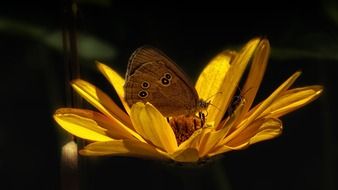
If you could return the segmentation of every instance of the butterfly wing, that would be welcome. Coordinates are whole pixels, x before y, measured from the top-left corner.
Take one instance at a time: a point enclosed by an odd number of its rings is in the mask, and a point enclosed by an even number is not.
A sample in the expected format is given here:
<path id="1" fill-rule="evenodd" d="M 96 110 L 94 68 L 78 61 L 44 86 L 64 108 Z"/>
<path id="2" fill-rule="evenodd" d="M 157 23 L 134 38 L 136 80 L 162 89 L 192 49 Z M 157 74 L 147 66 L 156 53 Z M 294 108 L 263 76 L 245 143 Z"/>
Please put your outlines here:
<path id="1" fill-rule="evenodd" d="M 174 62 L 168 58 L 165 54 L 154 48 L 150 47 L 141 47 L 134 52 L 130 59 L 126 75 L 126 82 L 124 87 L 125 91 L 125 99 L 130 106 L 138 101 L 151 103 L 165 116 L 171 116 L 191 113 L 196 107 L 198 100 L 198 96 L 196 91 L 186 76 Z"/>

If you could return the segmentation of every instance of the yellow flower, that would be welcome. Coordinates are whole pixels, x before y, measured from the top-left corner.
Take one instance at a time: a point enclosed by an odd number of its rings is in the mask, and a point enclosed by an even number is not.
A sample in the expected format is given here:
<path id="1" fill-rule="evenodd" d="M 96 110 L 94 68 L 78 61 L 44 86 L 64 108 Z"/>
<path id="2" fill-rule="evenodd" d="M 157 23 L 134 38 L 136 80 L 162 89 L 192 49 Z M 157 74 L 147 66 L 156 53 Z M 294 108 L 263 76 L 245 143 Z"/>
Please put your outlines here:
<path id="1" fill-rule="evenodd" d="M 102 63 L 98 63 L 98 68 L 114 87 L 122 103 L 124 110 L 119 107 L 103 92 L 93 85 L 80 79 L 71 82 L 73 88 L 85 99 L 97 108 L 100 112 L 90 110 L 71 108 L 60 108 L 54 113 L 54 118 L 59 125 L 71 134 L 90 141 L 89 145 L 80 150 L 80 154 L 90 156 L 113 155 L 169 160 L 174 160 L 180 162 L 194 162 L 233 150 L 243 149 L 254 143 L 276 137 L 282 132 L 282 122 L 278 119 L 282 116 L 303 106 L 317 98 L 322 91 L 322 87 L 317 85 L 289 89 L 295 80 L 300 76 L 300 72 L 296 72 L 283 83 L 268 97 L 257 105 L 252 106 L 255 97 L 263 77 L 267 63 L 270 47 L 267 39 L 256 38 L 248 42 L 239 52 L 227 51 L 222 52 L 212 59 L 200 75 L 195 86 L 200 98 L 210 100 L 211 104 L 206 111 L 206 122 L 203 127 L 196 129 L 188 139 L 178 143 L 172 127 L 157 109 L 149 103 L 144 104 L 139 102 L 129 108 L 124 99 L 124 79 L 116 72 Z M 235 107 L 233 112 L 224 118 L 226 112 L 233 102 L 234 95 L 244 72 L 251 61 L 251 66 L 243 87 L 239 104 Z"/>

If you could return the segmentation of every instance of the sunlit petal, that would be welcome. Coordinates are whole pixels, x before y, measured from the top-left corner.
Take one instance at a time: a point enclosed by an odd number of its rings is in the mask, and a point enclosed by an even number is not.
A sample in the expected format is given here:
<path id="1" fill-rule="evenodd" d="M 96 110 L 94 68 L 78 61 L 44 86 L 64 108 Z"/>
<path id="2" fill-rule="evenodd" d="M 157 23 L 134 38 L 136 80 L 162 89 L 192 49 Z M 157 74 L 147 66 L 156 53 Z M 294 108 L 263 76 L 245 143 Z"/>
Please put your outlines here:
<path id="1" fill-rule="evenodd" d="M 266 99 L 260 104 L 258 105 L 249 112 L 247 118 L 244 119 L 233 132 L 229 135 L 225 141 L 230 140 L 236 137 L 243 130 L 250 124 L 268 107 L 284 92 L 294 83 L 296 79 L 300 76 L 301 72 L 296 72 L 290 77 L 282 84 Z"/>
<path id="2" fill-rule="evenodd" d="M 73 124 L 78 124 L 76 125 L 82 124 L 84 128 L 90 128 L 94 129 L 98 127 L 100 129 L 104 130 L 106 135 L 114 139 L 132 139 L 136 140 L 138 138 L 136 138 L 130 133 L 113 120 L 98 112 L 92 111 L 93 110 L 88 110 L 72 108 L 59 108 L 55 113 L 54 117 L 57 117 L 59 121 L 60 120 L 65 120 L 69 122 L 77 122 Z M 79 132 L 79 130 L 75 129 L 71 130 L 75 132 Z M 79 135 L 73 133 L 71 133 L 77 136 Z"/>
<path id="3" fill-rule="evenodd" d="M 92 156 L 115 155 L 125 156 L 140 157 L 144 158 L 161 159 L 170 159 L 166 155 L 155 148 L 149 144 L 138 141 L 126 140 L 111 140 L 113 141 L 99 142 L 92 143 L 88 145 L 83 149 L 80 152 L 81 155 Z"/>
<path id="4" fill-rule="evenodd" d="M 283 129 L 282 122 L 278 120 L 274 121 L 272 121 L 268 123 L 264 123 L 257 134 L 251 138 L 249 144 L 253 144 L 258 142 L 268 140 L 276 137 L 280 135 L 281 134 Z"/>
<path id="5" fill-rule="evenodd" d="M 236 120 L 241 121 L 245 115 L 251 107 L 264 75 L 270 51 L 270 47 L 269 43 L 267 39 L 262 39 L 257 47 L 256 51 L 253 57 L 253 59 L 249 73 L 245 83 L 241 91 L 241 96 L 245 101 L 245 103 L 241 113 L 236 119 Z"/>
<path id="6" fill-rule="evenodd" d="M 194 148 L 189 148 L 181 150 L 175 152 L 171 155 L 169 156 L 174 160 L 180 162 L 195 162 L 199 160 L 199 158 L 198 151 Z"/>
<path id="7" fill-rule="evenodd" d="M 198 147 L 200 157 L 202 157 L 204 156 L 226 136 L 230 129 L 230 127 L 224 127 L 220 129 L 217 129 L 217 127 L 203 129 L 202 134 L 199 138 L 197 143 L 195 142 L 196 145 L 194 146 Z M 226 122 L 222 122 L 223 125 Z"/>
<path id="8" fill-rule="evenodd" d="M 277 99 L 266 109 L 264 111 L 260 116 L 261 117 L 276 117 L 274 118 L 280 117 L 299 108 L 304 106 L 319 97 L 323 89 L 323 87 L 322 86 L 314 85 L 315 86 L 310 86 L 288 90 L 284 93 Z"/>
<path id="9" fill-rule="evenodd" d="M 109 96 L 108 96 L 102 91 L 98 88 L 91 84 L 83 80 L 79 79 L 72 81 L 72 85 L 75 90 L 84 98 L 99 110 L 106 115 L 112 118 L 117 119 L 121 122 L 125 124 L 130 126 L 131 124 L 130 120 L 127 114 L 121 110 L 119 106 L 114 103 Z"/>
<path id="10" fill-rule="evenodd" d="M 177 150 L 177 143 L 176 138 L 172 129 L 165 118 L 161 114 L 158 110 L 149 103 L 145 104 L 141 103 L 142 102 L 138 102 L 132 106 L 131 111 L 131 119 L 134 126 L 137 132 L 145 139 L 149 141 L 158 147 L 164 150 L 169 153 L 171 153 Z"/>
<path id="11" fill-rule="evenodd" d="M 236 138 L 228 139 L 229 137 L 225 138 L 222 142 L 219 147 L 215 148 L 210 154 L 209 152 L 209 156 L 213 156 L 214 155 L 219 154 L 233 150 L 236 150 L 243 149 L 250 145 L 255 143 L 273 138 L 281 134 L 282 130 L 282 124 L 280 120 L 272 118 L 265 118 L 257 120 L 248 126 L 237 135 Z"/>
<path id="12" fill-rule="evenodd" d="M 244 149 L 248 147 L 248 143 L 243 143 L 245 144 L 242 144 L 236 147 L 233 147 L 225 145 L 215 148 L 214 150 L 209 152 L 208 157 L 211 157 L 216 155 L 225 153 L 231 151 L 235 150 L 239 150 Z"/>
<path id="13" fill-rule="evenodd" d="M 236 138 L 230 140 L 225 144 L 228 146 L 233 147 L 233 149 L 236 149 L 236 147 L 240 147 L 244 144 L 252 144 L 261 141 L 273 138 L 280 134 L 282 131 L 282 124 L 280 120 L 272 118 L 263 119 L 265 118 L 256 121 L 251 124 L 241 131 Z M 227 141 L 226 138 L 225 141 Z"/>
<path id="14" fill-rule="evenodd" d="M 94 119 L 94 117 L 101 117 L 99 116 L 93 116 L 96 115 L 92 112 L 86 110 L 82 110 L 80 111 L 76 109 L 66 108 L 63 108 L 59 109 L 55 112 L 54 117 L 55 121 L 64 129 L 70 133 L 78 137 L 89 140 L 94 141 L 108 141 L 113 139 L 109 137 L 107 133 L 107 129 L 103 128 L 100 126 L 98 124 Z"/>
<path id="15" fill-rule="evenodd" d="M 222 83 L 220 90 L 221 93 L 216 94 L 215 99 L 211 103 L 217 106 L 217 109 L 213 109 L 208 112 L 208 121 L 214 121 L 216 127 L 219 124 L 236 90 L 237 90 L 238 84 L 246 67 L 248 63 L 261 39 L 257 38 L 248 42 L 242 50 L 238 54 L 231 63 L 231 65 Z"/>
<path id="16" fill-rule="evenodd" d="M 228 119 L 229 120 L 220 123 L 219 126 L 207 132 L 207 134 L 206 134 L 201 137 L 199 149 L 199 155 L 202 157 L 208 155 L 209 153 L 214 147 L 219 145 L 222 141 L 234 127 L 235 121 L 238 116 L 242 111 L 245 104 L 241 103 L 231 115 Z"/>
<path id="17" fill-rule="evenodd" d="M 228 70 L 229 69 L 231 60 L 235 57 L 235 52 L 225 51 L 223 51 L 212 59 L 208 64 L 203 70 L 199 76 L 199 77 L 195 85 L 195 89 L 196 89 L 201 99 L 212 102 L 212 101 L 217 93 L 220 93 L 220 88 Z M 211 109 L 216 109 L 212 107 L 214 106 L 209 106 L 208 111 L 209 114 L 210 110 Z"/>
<path id="18" fill-rule="evenodd" d="M 199 155 L 200 156 L 204 153 L 207 148 L 208 150 L 209 144 L 207 143 L 210 137 L 210 134 L 215 131 L 215 128 L 213 127 L 206 127 L 208 128 L 204 128 L 201 132 L 201 135 L 195 138 L 193 142 L 192 141 L 192 145 L 198 149 Z"/>
<path id="19" fill-rule="evenodd" d="M 97 66 L 102 74 L 104 75 L 114 88 L 116 91 L 124 107 L 128 114 L 130 113 L 130 109 L 127 103 L 124 98 L 124 91 L 123 87 L 125 82 L 124 78 L 123 78 L 115 71 L 106 65 L 97 61 Z"/>
<path id="20" fill-rule="evenodd" d="M 282 84 L 266 99 L 260 104 L 254 108 L 252 112 L 250 112 L 248 118 L 244 121 L 249 123 L 255 119 L 269 106 L 284 92 L 290 87 L 301 74 L 301 72 L 296 72 L 290 77 Z"/>
<path id="21" fill-rule="evenodd" d="M 111 119 L 115 121 L 115 123 L 120 126 L 119 127 L 123 128 L 139 140 L 143 140 L 141 136 L 131 129 L 132 125 L 129 116 L 118 107 L 106 94 L 99 89 L 93 85 L 85 81 L 79 79 L 72 81 L 72 85 L 75 90 L 84 98 L 104 114 Z"/>
<path id="22" fill-rule="evenodd" d="M 249 123 L 256 119 L 264 110 L 277 100 L 277 98 L 289 88 L 301 74 L 301 72 L 296 72 L 283 83 L 266 99 L 261 103 L 254 107 L 248 114 L 248 116 L 240 125 L 246 124 L 244 123 Z"/>

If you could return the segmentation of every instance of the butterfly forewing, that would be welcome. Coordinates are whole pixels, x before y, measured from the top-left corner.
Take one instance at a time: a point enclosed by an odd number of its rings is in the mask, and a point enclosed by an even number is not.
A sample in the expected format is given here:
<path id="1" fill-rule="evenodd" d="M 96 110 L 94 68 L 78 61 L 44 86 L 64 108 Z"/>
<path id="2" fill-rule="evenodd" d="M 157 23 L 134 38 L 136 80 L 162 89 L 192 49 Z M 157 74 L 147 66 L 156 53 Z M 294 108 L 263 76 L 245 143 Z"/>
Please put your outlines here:
<path id="1" fill-rule="evenodd" d="M 171 116 L 190 113 L 194 111 L 197 105 L 198 100 L 198 96 L 196 91 L 179 67 L 161 51 L 151 47 L 145 46 L 136 50 L 131 57 L 127 68 L 125 88 L 125 98 L 129 106 L 139 101 L 152 103 L 164 116 Z"/>

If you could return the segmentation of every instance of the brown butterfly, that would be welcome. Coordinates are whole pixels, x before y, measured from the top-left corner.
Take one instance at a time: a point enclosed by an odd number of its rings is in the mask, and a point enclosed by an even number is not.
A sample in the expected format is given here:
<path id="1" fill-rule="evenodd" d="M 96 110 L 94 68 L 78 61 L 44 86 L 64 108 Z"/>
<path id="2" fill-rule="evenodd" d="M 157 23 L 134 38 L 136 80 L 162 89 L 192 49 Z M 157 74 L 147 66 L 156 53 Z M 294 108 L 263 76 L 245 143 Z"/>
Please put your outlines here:
<path id="1" fill-rule="evenodd" d="M 179 66 L 162 52 L 154 47 L 144 46 L 137 49 L 130 57 L 125 78 L 125 83 L 124 87 L 125 93 L 125 99 L 130 107 L 137 102 L 149 102 L 157 108 L 164 116 L 169 117 L 169 116 L 186 115 L 194 114 L 207 108 L 210 103 L 200 99 L 193 85 L 189 80 L 186 75 L 179 67 Z"/>

